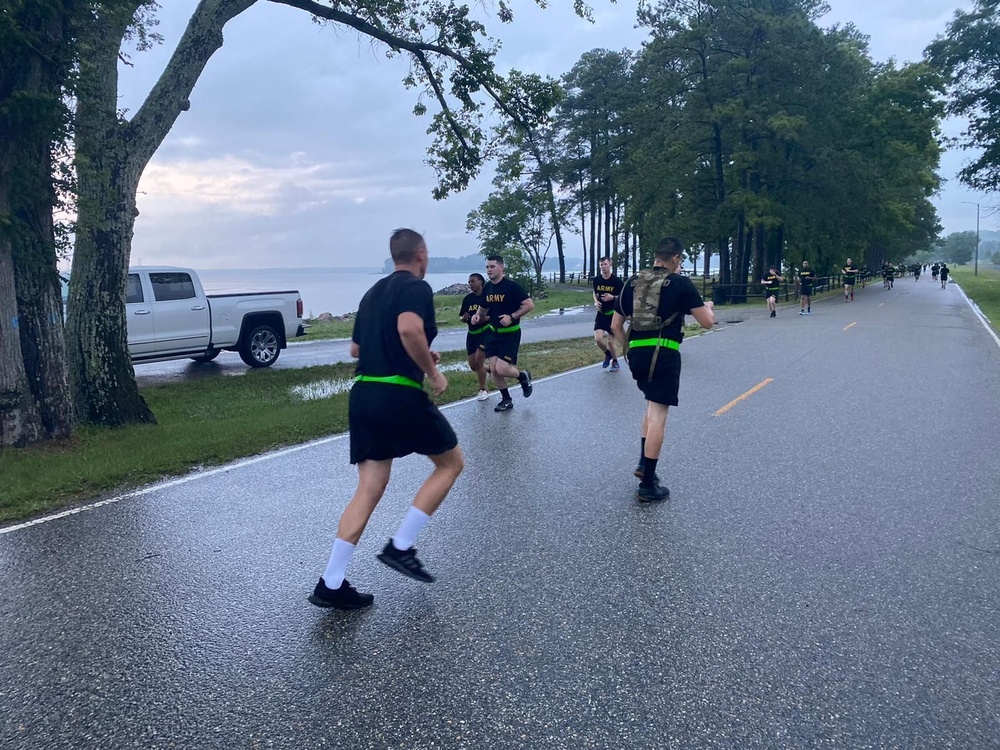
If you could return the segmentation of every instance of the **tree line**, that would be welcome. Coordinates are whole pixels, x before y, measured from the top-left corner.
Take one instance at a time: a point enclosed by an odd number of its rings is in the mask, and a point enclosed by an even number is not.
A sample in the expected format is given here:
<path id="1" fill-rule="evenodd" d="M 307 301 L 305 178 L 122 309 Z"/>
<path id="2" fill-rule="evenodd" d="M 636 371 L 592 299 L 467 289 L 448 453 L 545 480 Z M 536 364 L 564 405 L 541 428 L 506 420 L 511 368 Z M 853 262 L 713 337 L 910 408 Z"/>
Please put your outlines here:
<path id="1" fill-rule="evenodd" d="M 494 68 L 497 43 L 467 4 L 424 0 L 199 0 L 173 55 L 142 105 L 132 114 L 118 110 L 118 66 L 157 42 L 155 0 L 7 0 L 0 12 L 0 448 L 71 436 L 79 423 L 112 426 L 156 421 L 138 390 L 128 354 L 124 300 L 139 177 L 177 118 L 190 107 L 190 93 L 208 62 L 223 45 L 225 24 L 262 1 L 296 8 L 322 24 L 348 30 L 411 62 L 404 86 L 417 92 L 414 115 L 430 117 L 428 163 L 437 175 L 436 199 L 466 188 L 488 158 L 496 158 L 495 191 L 468 219 L 487 251 L 499 251 L 538 276 L 552 249 L 564 278 L 568 238 L 578 237 L 589 271 L 608 253 L 624 273 L 640 265 L 665 227 L 685 238 L 692 251 L 720 255 L 723 280 L 745 279 L 754 268 L 808 258 L 822 271 L 850 253 L 872 266 L 933 244 L 939 228 L 930 198 L 938 188 L 939 122 L 944 112 L 966 118 L 971 125 L 955 145 L 980 153 L 960 177 L 970 185 L 993 191 L 1000 163 L 998 76 L 999 0 L 980 0 L 956 17 L 920 64 L 873 63 L 864 37 L 851 26 L 822 29 L 816 24 L 826 7 L 818 0 L 670 0 L 642 5 L 639 20 L 650 32 L 639 52 L 593 50 L 560 79 Z M 67 320 L 64 326 L 57 258 L 72 246 L 73 261 Z M 514 17 L 508 3 L 498 4 L 493 21 L 508 24 Z M 71 225 L 54 220 L 66 212 L 75 218 Z M 573 7 L 586 18 L 589 8 L 578 1 Z"/>
<path id="2" fill-rule="evenodd" d="M 559 99 L 536 129 L 508 128 L 491 194 L 468 218 L 468 228 L 479 233 L 484 252 L 519 252 L 541 280 L 541 264 L 552 251 L 562 263 L 574 235 L 590 273 L 595 274 L 599 257 L 610 256 L 616 269 L 627 274 L 644 263 L 665 228 L 683 238 L 707 275 L 711 255 L 719 257 L 720 283 L 743 283 L 770 266 L 796 266 L 806 258 L 822 275 L 839 269 L 848 255 L 872 269 L 935 248 L 941 227 L 931 200 L 940 188 L 941 120 L 946 113 L 973 117 L 997 102 L 989 93 L 1000 67 L 994 42 L 1000 33 L 996 0 L 982 0 L 971 13 L 960 13 L 922 61 L 904 65 L 874 62 L 866 38 L 851 25 L 822 29 L 817 21 L 829 8 L 816 0 L 683 0 L 648 6 L 638 16 L 650 35 L 640 51 L 592 50 L 559 79 Z M 1000 158 L 994 151 L 961 176 L 982 189 L 997 182 L 989 174 Z M 996 117 L 989 131 L 982 117 L 962 146 L 997 143 Z M 990 54 L 993 58 L 973 68 L 970 60 Z"/>

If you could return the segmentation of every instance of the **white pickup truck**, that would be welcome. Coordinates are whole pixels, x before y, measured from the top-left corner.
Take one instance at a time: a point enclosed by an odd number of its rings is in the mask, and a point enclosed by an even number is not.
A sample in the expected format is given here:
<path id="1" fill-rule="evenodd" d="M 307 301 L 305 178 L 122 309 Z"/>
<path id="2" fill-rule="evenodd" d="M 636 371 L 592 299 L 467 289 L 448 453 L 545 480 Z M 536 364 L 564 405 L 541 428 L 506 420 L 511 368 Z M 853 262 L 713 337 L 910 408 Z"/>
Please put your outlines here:
<path id="1" fill-rule="evenodd" d="M 251 367 L 267 367 L 274 363 L 289 339 L 303 334 L 302 318 L 303 304 L 298 291 L 262 292 L 206 295 L 197 273 L 193 269 L 170 267 L 133 267 L 127 272 L 126 305 L 129 353 L 134 364 L 188 358 L 198 362 L 210 362 L 223 350 L 237 351 L 244 362 Z"/>

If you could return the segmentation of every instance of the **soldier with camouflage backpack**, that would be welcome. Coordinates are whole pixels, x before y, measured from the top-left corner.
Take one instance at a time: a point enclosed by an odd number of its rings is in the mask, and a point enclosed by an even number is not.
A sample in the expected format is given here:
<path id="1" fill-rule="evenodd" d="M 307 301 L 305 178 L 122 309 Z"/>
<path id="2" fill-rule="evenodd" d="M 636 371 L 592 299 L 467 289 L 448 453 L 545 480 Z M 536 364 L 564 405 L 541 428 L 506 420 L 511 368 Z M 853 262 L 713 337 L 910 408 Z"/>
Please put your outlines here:
<path id="1" fill-rule="evenodd" d="M 715 319 L 711 302 L 705 303 L 689 278 L 678 273 L 684 258 L 683 246 L 677 238 L 667 237 L 660 242 L 655 253 L 653 267 L 639 272 L 626 283 L 617 302 L 611 328 L 619 341 L 626 342 L 628 364 L 640 390 L 646 398 L 647 406 L 642 422 L 640 460 L 634 474 L 642 480 L 636 494 L 639 502 L 654 502 L 666 500 L 670 495 L 668 487 L 660 484 L 656 469 L 664 437 L 668 408 L 677 405 L 681 367 L 680 346 L 683 339 L 684 315 L 691 314 L 700 325 L 707 329 L 714 325 Z M 626 339 L 624 326 L 626 319 L 631 322 Z"/>

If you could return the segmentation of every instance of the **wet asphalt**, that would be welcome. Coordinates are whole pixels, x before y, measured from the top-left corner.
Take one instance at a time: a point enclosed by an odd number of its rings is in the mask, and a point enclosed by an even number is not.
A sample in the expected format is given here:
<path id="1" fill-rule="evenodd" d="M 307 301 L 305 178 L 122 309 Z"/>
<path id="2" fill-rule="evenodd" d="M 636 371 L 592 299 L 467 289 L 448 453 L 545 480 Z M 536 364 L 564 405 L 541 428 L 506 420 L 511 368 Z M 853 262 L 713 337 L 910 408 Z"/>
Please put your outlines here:
<path id="1" fill-rule="evenodd" d="M 759 313 L 684 344 L 681 405 L 671 411 L 660 472 L 673 495 L 664 505 L 638 505 L 633 496 L 642 400 L 626 372 L 612 376 L 597 366 L 539 382 L 530 400 L 516 395 L 514 411 L 495 415 L 490 403 L 464 402 L 445 409 L 467 455 L 467 469 L 418 542 L 421 557 L 439 580 L 427 586 L 404 578 L 374 560 L 429 468 L 420 456 L 400 460 L 348 573 L 353 584 L 376 595 L 374 607 L 354 614 L 318 610 L 305 600 L 325 564 L 339 514 L 355 488 L 343 435 L 151 488 L 95 509 L 0 534 L 0 748 L 1000 748 L 1000 507 L 1000 418 L 1000 352 L 954 286 L 943 292 L 926 277 L 899 281 L 890 293 L 871 285 L 848 304 L 837 298 L 816 304 L 810 318 L 784 307 L 773 321 Z M 772 380 L 719 416 L 714 414 L 768 378 Z"/>

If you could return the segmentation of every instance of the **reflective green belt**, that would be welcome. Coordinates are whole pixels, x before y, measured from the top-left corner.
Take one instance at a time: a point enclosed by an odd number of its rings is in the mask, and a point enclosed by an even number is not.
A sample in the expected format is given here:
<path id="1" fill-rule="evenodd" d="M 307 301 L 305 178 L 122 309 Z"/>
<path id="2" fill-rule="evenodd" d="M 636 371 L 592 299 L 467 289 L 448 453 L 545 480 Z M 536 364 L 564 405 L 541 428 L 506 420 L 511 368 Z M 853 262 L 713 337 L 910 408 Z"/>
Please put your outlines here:
<path id="1" fill-rule="evenodd" d="M 609 312 L 604 312 L 602 309 L 602 314 L 606 315 L 607 316 L 611 316 L 614 314 L 614 310 L 608 311 Z"/>
<path id="2" fill-rule="evenodd" d="M 382 377 L 376 376 L 372 376 L 358 375 L 355 380 L 358 382 L 368 382 L 383 383 L 399 385 L 422 389 L 421 383 L 404 376 L 386 376 Z"/>
<path id="3" fill-rule="evenodd" d="M 491 329 L 491 325 L 487 324 L 475 330 L 471 329 L 467 332 L 471 335 L 477 335 L 485 332 Z"/>
<path id="4" fill-rule="evenodd" d="M 515 332 L 520 330 L 519 323 L 512 326 L 504 328 L 504 327 L 493 329 L 498 333 L 510 333 Z"/>
<path id="5" fill-rule="evenodd" d="M 680 346 L 679 342 L 673 340 L 662 338 L 658 339 L 655 338 L 651 339 L 641 339 L 628 342 L 630 348 L 645 347 L 654 347 L 658 345 L 664 347 L 675 350 L 679 350 Z"/>

